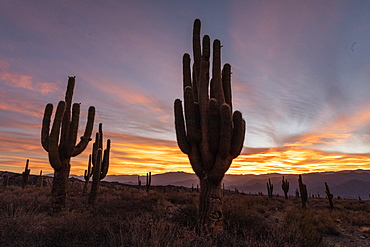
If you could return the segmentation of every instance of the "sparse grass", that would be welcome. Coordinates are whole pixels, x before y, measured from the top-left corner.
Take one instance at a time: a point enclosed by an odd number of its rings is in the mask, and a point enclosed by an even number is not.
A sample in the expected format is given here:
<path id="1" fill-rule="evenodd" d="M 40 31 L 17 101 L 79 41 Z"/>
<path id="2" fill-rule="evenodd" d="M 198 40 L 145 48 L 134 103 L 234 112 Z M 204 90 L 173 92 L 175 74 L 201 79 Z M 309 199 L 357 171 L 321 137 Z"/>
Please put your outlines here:
<path id="1" fill-rule="evenodd" d="M 167 187 L 165 191 L 163 187 L 154 188 L 148 193 L 135 187 L 108 184 L 101 187 L 95 207 L 88 207 L 87 198 L 82 196 L 82 184 L 75 182 L 69 188 L 66 209 L 61 213 L 52 215 L 50 187 L 42 188 L 29 187 L 23 190 L 19 187 L 13 186 L 0 190 L 0 246 L 7 246 L 193 246 L 327 246 L 332 246 L 326 244 L 325 237 L 337 238 L 341 236 L 343 231 L 358 229 L 362 237 L 369 238 L 370 232 L 370 201 L 338 200 L 334 202 L 336 209 L 330 210 L 326 199 L 309 199 L 307 210 L 301 209 L 300 201 L 295 198 L 286 200 L 282 197 L 276 197 L 269 199 L 265 196 L 239 195 L 233 194 L 224 196 L 225 233 L 210 237 L 198 236 L 196 232 L 198 195 L 175 187 Z"/>

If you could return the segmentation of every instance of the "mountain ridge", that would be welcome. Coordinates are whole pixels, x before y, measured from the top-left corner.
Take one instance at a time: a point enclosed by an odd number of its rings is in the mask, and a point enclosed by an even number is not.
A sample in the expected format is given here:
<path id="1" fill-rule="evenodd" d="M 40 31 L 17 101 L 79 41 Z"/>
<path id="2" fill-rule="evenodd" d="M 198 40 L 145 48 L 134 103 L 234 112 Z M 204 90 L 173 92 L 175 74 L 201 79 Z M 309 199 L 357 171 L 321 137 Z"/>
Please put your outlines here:
<path id="1" fill-rule="evenodd" d="M 370 191 L 370 170 L 358 169 L 356 170 L 346 170 L 334 172 L 330 171 L 324 172 L 318 172 L 301 174 L 304 182 L 307 186 L 308 192 L 312 195 L 325 197 L 325 182 L 327 182 L 334 197 L 338 197 L 349 199 L 370 199 L 369 195 Z M 225 189 L 235 190 L 236 189 L 241 192 L 255 194 L 261 192 L 267 195 L 267 182 L 269 178 L 274 185 L 274 194 L 278 194 L 283 195 L 283 191 L 281 187 L 282 176 L 290 182 L 290 186 L 289 195 L 295 195 L 295 191 L 298 186 L 298 174 L 290 174 L 271 173 L 267 174 L 256 175 L 252 174 L 226 174 L 223 180 L 223 185 Z M 196 175 L 192 173 L 180 172 L 168 172 L 159 174 L 152 175 L 152 181 L 151 185 L 156 186 L 160 186 L 171 185 L 189 187 L 196 187 L 199 181 Z M 146 176 L 130 175 L 107 175 L 104 181 L 113 182 L 117 182 L 125 184 L 137 185 L 139 176 L 143 186 L 146 182 Z M 82 180 L 84 176 L 73 176 Z"/>

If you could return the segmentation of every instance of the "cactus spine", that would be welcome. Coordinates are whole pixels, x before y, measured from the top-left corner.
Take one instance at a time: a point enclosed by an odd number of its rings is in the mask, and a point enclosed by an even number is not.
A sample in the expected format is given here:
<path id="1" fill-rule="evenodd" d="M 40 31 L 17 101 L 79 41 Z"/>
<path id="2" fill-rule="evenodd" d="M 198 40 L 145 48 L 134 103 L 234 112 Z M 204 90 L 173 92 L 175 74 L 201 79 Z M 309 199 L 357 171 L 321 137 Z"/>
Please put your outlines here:
<path id="1" fill-rule="evenodd" d="M 306 204 L 308 197 L 307 188 L 305 184 L 303 182 L 302 177 L 300 174 L 299 177 L 298 181 L 300 194 L 301 198 L 302 208 L 306 209 Z"/>
<path id="2" fill-rule="evenodd" d="M 194 60 L 193 69 L 191 73 L 190 58 L 189 54 L 183 54 L 183 85 L 185 118 L 183 111 L 181 99 L 175 99 L 174 106 L 176 134 L 178 145 L 182 152 L 188 155 L 192 168 L 200 180 L 201 189 L 198 215 L 200 230 L 204 232 L 218 232 L 223 231 L 223 223 L 221 183 L 225 173 L 229 168 L 233 159 L 239 155 L 243 146 L 245 130 L 245 122 L 240 111 L 232 112 L 231 79 L 231 66 L 226 63 L 221 71 L 221 45 L 219 40 L 214 40 L 213 47 L 212 80 L 209 80 L 210 54 L 210 38 L 206 34 L 203 38 L 203 46 L 200 42 L 200 32 L 201 24 L 199 19 L 194 21 L 193 38 L 193 48 Z"/>
<path id="3" fill-rule="evenodd" d="M 29 159 L 27 159 L 25 167 L 25 169 L 22 173 L 22 188 L 23 190 L 26 186 L 27 185 L 30 173 L 30 169 L 28 169 L 29 163 Z"/>
<path id="4" fill-rule="evenodd" d="M 151 172 L 149 172 L 148 174 L 147 172 L 146 179 L 146 190 L 148 193 L 151 185 Z"/>
<path id="5" fill-rule="evenodd" d="M 88 166 L 87 170 L 84 171 L 84 178 L 85 182 L 84 184 L 83 193 L 81 194 L 85 195 L 87 193 L 89 181 L 92 175 L 91 159 L 91 155 L 90 153 L 88 162 Z"/>
<path id="6" fill-rule="evenodd" d="M 54 209 L 58 211 L 65 206 L 67 184 L 71 165 L 69 160 L 83 152 L 89 143 L 93 127 L 95 114 L 95 108 L 92 106 L 89 107 L 87 122 L 84 134 L 81 138 L 80 142 L 76 145 L 77 136 L 80 111 L 80 103 L 74 103 L 72 107 L 73 90 L 75 85 L 75 77 L 69 77 L 68 84 L 65 97 L 65 101 L 60 101 L 56 111 L 52 127 L 50 132 L 50 125 L 53 108 L 52 104 L 47 104 L 45 108 L 42 124 L 41 139 L 42 146 L 48 153 L 50 164 L 54 170 L 53 186 L 52 191 L 54 202 Z"/>
<path id="7" fill-rule="evenodd" d="M 269 198 L 272 198 L 273 196 L 273 183 L 272 185 L 270 179 L 269 178 L 267 185 L 268 195 Z"/>
<path id="8" fill-rule="evenodd" d="M 99 127 L 99 131 L 96 133 L 95 142 L 93 145 L 91 159 L 93 167 L 92 170 L 93 177 L 92 182 L 91 189 L 88 201 L 89 204 L 93 205 L 95 204 L 99 188 L 100 180 L 104 179 L 108 171 L 109 165 L 109 158 L 111 142 L 109 138 L 107 141 L 106 148 L 103 155 L 102 151 L 103 145 L 103 136 L 102 125 L 100 122 Z"/>
<path id="9" fill-rule="evenodd" d="M 288 199 L 289 183 L 287 179 L 285 180 L 284 181 L 284 177 L 283 175 L 282 182 L 282 188 L 284 192 L 285 198 L 286 199 Z"/>
<path id="10" fill-rule="evenodd" d="M 330 209 L 333 209 L 334 208 L 332 200 L 333 200 L 333 194 L 331 194 L 330 189 L 327 183 L 325 181 L 325 186 L 326 190 L 325 193 L 327 194 L 328 202 L 329 200 Z"/>

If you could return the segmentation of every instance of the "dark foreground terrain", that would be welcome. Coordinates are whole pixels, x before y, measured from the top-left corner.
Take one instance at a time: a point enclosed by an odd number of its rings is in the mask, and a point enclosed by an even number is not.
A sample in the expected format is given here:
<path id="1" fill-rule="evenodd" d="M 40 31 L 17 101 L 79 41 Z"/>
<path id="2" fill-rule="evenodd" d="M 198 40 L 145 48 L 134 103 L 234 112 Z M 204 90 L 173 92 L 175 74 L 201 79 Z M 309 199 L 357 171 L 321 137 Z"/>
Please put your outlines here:
<path id="1" fill-rule="evenodd" d="M 96 205 L 92 207 L 87 204 L 87 197 L 81 195 L 83 183 L 78 181 L 70 182 L 66 209 L 62 213 L 52 214 L 51 189 L 48 185 L 41 188 L 30 185 L 23 190 L 18 186 L 10 185 L 6 188 L 0 188 L 0 246 L 162 246 L 311 246 L 370 246 L 370 201 L 334 199 L 335 210 L 329 210 L 326 198 L 309 198 L 307 210 L 301 209 L 300 199 L 291 197 L 287 201 L 282 197 L 268 198 L 264 196 L 225 193 L 223 208 L 225 216 L 225 233 L 210 237 L 198 236 L 196 232 L 196 213 L 198 194 L 183 187 L 152 187 L 148 194 L 144 187 L 126 186 L 116 183 L 103 182 Z"/>

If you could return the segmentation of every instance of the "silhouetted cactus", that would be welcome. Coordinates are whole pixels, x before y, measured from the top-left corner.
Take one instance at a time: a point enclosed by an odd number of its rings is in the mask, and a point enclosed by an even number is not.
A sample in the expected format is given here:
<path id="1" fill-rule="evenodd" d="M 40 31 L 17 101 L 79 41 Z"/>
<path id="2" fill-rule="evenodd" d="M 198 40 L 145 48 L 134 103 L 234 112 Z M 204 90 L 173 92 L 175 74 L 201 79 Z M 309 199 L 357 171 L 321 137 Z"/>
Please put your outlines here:
<path id="1" fill-rule="evenodd" d="M 91 188 L 88 203 L 94 205 L 96 200 L 99 188 L 100 180 L 102 180 L 107 174 L 109 166 L 109 159 L 111 142 L 109 138 L 107 141 L 106 148 L 104 151 L 104 155 L 102 154 L 103 142 L 103 136 L 102 125 L 100 122 L 99 127 L 99 131 L 96 133 L 95 142 L 93 145 L 92 156 L 92 166 L 93 164 L 92 171 L 93 176 Z"/>
<path id="2" fill-rule="evenodd" d="M 284 192 L 285 198 L 286 199 L 288 199 L 289 183 L 287 179 L 285 180 L 284 181 L 284 177 L 283 175 L 282 182 L 282 188 Z"/>
<path id="3" fill-rule="evenodd" d="M 333 200 L 333 194 L 331 194 L 330 189 L 327 183 L 325 181 L 325 188 L 326 188 L 325 192 L 327 195 L 327 196 L 329 203 L 330 209 L 333 209 L 334 208 L 332 200 Z"/>
<path id="4" fill-rule="evenodd" d="M 138 187 L 141 187 L 141 183 L 140 176 L 138 176 Z"/>
<path id="5" fill-rule="evenodd" d="M 270 180 L 269 178 L 267 185 L 268 197 L 271 198 L 273 197 L 273 183 L 272 185 Z"/>
<path id="6" fill-rule="evenodd" d="M 302 177 L 300 174 L 299 177 L 298 181 L 300 194 L 301 198 L 302 208 L 306 208 L 306 204 L 308 197 L 307 188 L 305 184 L 303 184 Z"/>
<path id="7" fill-rule="evenodd" d="M 43 181 L 42 170 L 40 170 L 40 172 L 37 182 L 36 187 L 43 187 Z"/>
<path id="8" fill-rule="evenodd" d="M 24 189 L 26 186 L 27 185 L 30 173 L 30 169 L 28 169 L 29 163 L 29 159 L 27 159 L 24 172 L 22 172 L 22 188 Z"/>
<path id="9" fill-rule="evenodd" d="M 81 138 L 80 142 L 76 145 L 77 136 L 80 111 L 80 103 L 74 103 L 72 108 L 73 91 L 75 84 L 75 77 L 69 77 L 68 84 L 65 97 L 65 101 L 59 101 L 51 131 L 50 130 L 51 117 L 53 109 L 53 105 L 49 103 L 46 105 L 42 124 L 41 141 L 43 148 L 48 152 L 49 162 L 54 170 L 53 186 L 52 191 L 54 202 L 54 209 L 58 211 L 65 206 L 67 183 L 71 166 L 70 161 L 71 157 L 77 156 L 84 151 L 91 139 L 91 135 L 93 128 L 95 113 L 95 109 L 93 106 L 89 107 L 87 122 L 84 134 Z"/>
<path id="10" fill-rule="evenodd" d="M 148 174 L 147 172 L 146 179 L 146 190 L 148 193 L 151 185 L 151 172 L 149 172 Z"/>
<path id="11" fill-rule="evenodd" d="M 190 57 L 188 53 L 183 55 L 183 83 L 185 119 L 181 99 L 176 99 L 174 103 L 176 134 L 178 145 L 182 152 L 188 155 L 192 168 L 200 180 L 201 189 L 199 207 L 199 224 L 201 232 L 217 232 L 223 230 L 223 223 L 221 183 L 225 173 L 229 168 L 233 159 L 239 155 L 243 146 L 245 130 L 245 122 L 240 111 L 232 112 L 231 75 L 231 65 L 225 64 L 221 72 L 221 45 L 219 40 L 214 40 L 213 47 L 212 80 L 209 80 L 210 52 L 210 38 L 206 34 L 203 38 L 203 43 L 201 47 L 200 38 L 201 21 L 197 19 L 194 23 L 193 36 L 193 48 L 194 60 L 193 69 L 191 73 Z"/>
<path id="12" fill-rule="evenodd" d="M 88 188 L 89 180 L 91 177 L 93 173 L 92 174 L 91 159 L 91 155 L 90 153 L 88 161 L 88 165 L 87 170 L 84 171 L 84 180 L 85 180 L 84 184 L 83 193 L 81 194 L 85 195 L 87 192 Z"/>

